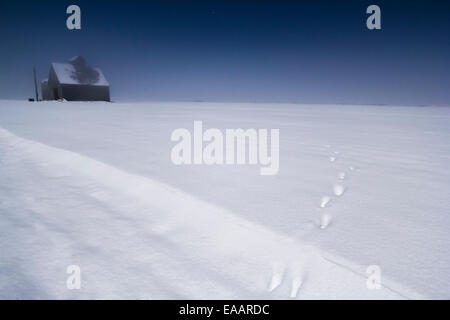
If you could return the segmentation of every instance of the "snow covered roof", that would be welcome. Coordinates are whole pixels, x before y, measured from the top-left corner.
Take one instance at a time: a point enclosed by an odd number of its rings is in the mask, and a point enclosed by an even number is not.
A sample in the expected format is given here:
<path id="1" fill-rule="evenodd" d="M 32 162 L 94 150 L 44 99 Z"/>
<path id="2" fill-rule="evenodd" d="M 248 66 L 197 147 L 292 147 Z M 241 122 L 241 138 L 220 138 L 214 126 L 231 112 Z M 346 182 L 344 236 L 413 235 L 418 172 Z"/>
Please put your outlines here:
<path id="1" fill-rule="evenodd" d="M 81 57 L 75 57 L 71 59 L 70 63 L 52 63 L 52 67 L 55 72 L 59 82 L 62 84 L 79 84 L 101 86 L 109 86 L 108 82 L 99 68 L 94 68 L 90 67 L 85 64 L 85 60 Z"/>

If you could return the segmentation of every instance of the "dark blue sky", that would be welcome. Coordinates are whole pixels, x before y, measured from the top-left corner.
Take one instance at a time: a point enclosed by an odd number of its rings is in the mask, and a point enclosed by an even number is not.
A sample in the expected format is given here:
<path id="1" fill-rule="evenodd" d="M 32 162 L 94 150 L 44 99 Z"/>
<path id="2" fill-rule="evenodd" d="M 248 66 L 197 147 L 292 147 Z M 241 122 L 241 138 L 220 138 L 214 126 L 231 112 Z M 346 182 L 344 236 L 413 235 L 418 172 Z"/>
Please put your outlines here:
<path id="1" fill-rule="evenodd" d="M 450 1 L 323 1 L 319 0 L 301 1 L 188 1 L 102 1 L 98 0 L 80 1 L 40 1 L 0 0 L 0 98 L 19 99 L 33 96 L 32 67 L 36 65 L 40 79 L 47 77 L 50 62 L 63 62 L 75 55 L 83 55 L 91 65 L 101 67 L 111 85 L 112 99 L 117 101 L 158 100 L 263 101 L 317 103 L 414 104 L 450 104 Z M 66 7 L 71 4 L 80 5 L 82 13 L 82 28 L 79 32 L 66 29 Z M 371 3 L 381 6 L 382 30 L 369 31 L 366 27 L 366 9 Z"/>

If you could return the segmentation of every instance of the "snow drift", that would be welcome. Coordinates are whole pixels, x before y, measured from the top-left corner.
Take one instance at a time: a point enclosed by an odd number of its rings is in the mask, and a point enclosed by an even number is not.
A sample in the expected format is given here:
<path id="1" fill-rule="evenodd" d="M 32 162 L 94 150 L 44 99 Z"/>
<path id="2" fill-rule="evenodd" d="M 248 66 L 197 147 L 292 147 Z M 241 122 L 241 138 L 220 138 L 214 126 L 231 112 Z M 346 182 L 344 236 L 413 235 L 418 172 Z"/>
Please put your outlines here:
<path id="1" fill-rule="evenodd" d="M 394 174 L 409 171 L 405 178 L 427 187 L 429 174 L 441 191 L 448 190 L 445 147 L 438 152 L 429 145 L 428 166 L 424 172 L 413 168 L 421 164 L 420 158 L 406 157 L 408 146 L 398 150 L 395 159 L 383 152 L 384 141 L 375 145 L 369 130 L 358 139 L 352 133 L 358 126 L 347 132 L 337 130 L 348 126 L 347 118 L 335 117 L 332 107 L 322 107 L 344 127 L 327 128 L 337 133 L 332 140 L 316 130 L 317 114 L 325 115 L 309 106 L 277 106 L 277 110 L 265 105 L 231 107 L 225 110 L 214 105 L 208 111 L 194 104 L 185 104 L 179 109 L 167 104 L 119 105 L 67 103 L 42 103 L 36 108 L 16 102 L 1 102 L 0 115 L 0 190 L 0 269 L 0 297 L 5 298 L 370 298 L 388 299 L 448 296 L 448 276 L 440 270 L 448 266 L 448 258 L 443 250 L 448 244 L 445 222 L 448 218 L 444 202 L 437 202 L 423 189 L 423 200 L 408 197 L 408 189 L 403 180 L 384 182 Z M 174 129 L 201 113 L 210 123 L 219 126 L 238 110 L 247 123 L 258 122 L 263 126 L 273 122 L 280 127 L 281 153 L 280 176 L 264 180 L 250 168 L 197 167 L 161 170 L 171 166 L 166 146 L 170 146 L 166 129 Z M 343 114 L 362 120 L 369 115 L 374 126 L 377 114 L 406 116 L 427 123 L 430 135 L 447 134 L 446 129 L 441 132 L 438 115 L 449 115 L 447 110 L 358 108 L 350 106 Z M 66 266 L 78 264 L 82 271 L 82 291 L 66 289 Z M 381 290 L 367 290 L 367 260 L 383 269 Z M 316 187 L 322 188 L 322 178 L 335 171 L 330 191 L 314 196 Z M 393 206 L 389 212 L 382 212 L 383 202 L 406 204 L 406 211 Z M 296 218 L 289 213 L 290 203 L 282 204 L 280 199 L 299 202 Z M 278 223 L 271 223 L 272 219 L 291 222 L 296 228 L 293 233 Z M 295 114 L 307 131 L 293 130 Z M 389 134 L 406 128 L 401 124 L 386 128 Z M 281 184 L 284 195 L 265 189 Z M 252 198 L 246 186 L 251 186 L 257 194 L 270 196 Z M 387 242 L 371 242 L 377 235 L 385 237 Z M 421 139 L 410 135 L 416 142 L 415 148 L 422 148 Z M 301 133 L 301 148 L 286 141 L 297 141 Z M 397 137 L 393 136 L 386 150 L 395 146 Z M 384 169 L 373 170 L 372 159 Z M 428 215 L 422 215 L 422 203 L 427 206 Z M 390 193 L 396 202 L 384 197 L 384 192 Z M 315 160 L 319 154 L 325 158 L 322 162 Z M 421 253 L 424 247 L 428 249 L 426 257 Z M 425 286 L 421 279 L 432 279 Z M 433 172 L 440 172 L 441 179 L 436 178 Z M 405 241 L 407 249 L 399 251 Z M 405 271 L 402 278 L 396 270 Z M 136 121 L 123 121 L 130 116 Z M 97 130 L 104 125 L 110 130 Z M 208 188 L 202 189 L 203 178 Z M 144 166 L 151 162 L 151 171 Z M 220 198 L 224 192 L 229 198 Z M 253 117 L 256 109 L 260 116 Z M 360 144 L 362 138 L 369 143 Z M 394 253 L 402 259 L 392 258 Z"/>

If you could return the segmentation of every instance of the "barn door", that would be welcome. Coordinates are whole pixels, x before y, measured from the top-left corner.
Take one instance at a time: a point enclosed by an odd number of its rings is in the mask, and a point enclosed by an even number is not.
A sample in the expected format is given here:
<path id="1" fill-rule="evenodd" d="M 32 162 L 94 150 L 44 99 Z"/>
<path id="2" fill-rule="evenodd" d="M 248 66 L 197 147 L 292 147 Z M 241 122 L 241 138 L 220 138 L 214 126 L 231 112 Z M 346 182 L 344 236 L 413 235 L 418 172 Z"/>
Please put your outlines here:
<path id="1" fill-rule="evenodd" d="M 59 100 L 60 98 L 58 92 L 58 88 L 53 88 L 53 92 L 54 98 L 55 100 Z"/>

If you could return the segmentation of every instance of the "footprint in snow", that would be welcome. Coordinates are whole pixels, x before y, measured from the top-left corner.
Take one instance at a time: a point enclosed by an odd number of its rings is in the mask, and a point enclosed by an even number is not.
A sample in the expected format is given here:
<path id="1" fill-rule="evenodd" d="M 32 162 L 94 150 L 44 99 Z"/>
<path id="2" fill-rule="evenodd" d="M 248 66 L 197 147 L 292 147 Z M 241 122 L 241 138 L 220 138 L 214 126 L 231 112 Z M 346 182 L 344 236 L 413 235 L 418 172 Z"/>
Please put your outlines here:
<path id="1" fill-rule="evenodd" d="M 346 177 L 346 173 L 344 172 L 340 172 L 338 173 L 338 177 L 340 180 L 344 180 Z"/>
<path id="2" fill-rule="evenodd" d="M 328 227 L 330 224 L 332 220 L 332 217 L 328 214 L 323 214 L 320 219 L 319 223 L 319 227 L 320 229 L 324 229 Z"/>
<path id="3" fill-rule="evenodd" d="M 292 298 L 296 298 L 299 290 L 301 287 L 303 283 L 303 280 L 301 276 L 298 276 L 293 279 L 292 284 L 290 296 Z"/>
<path id="4" fill-rule="evenodd" d="M 269 292 L 272 292 L 278 288 L 286 277 L 291 279 L 290 292 L 289 294 L 291 298 L 296 298 L 304 282 L 304 271 L 303 267 L 294 264 L 294 265 L 287 266 L 281 263 L 276 263 L 273 267 L 272 273 L 272 277 L 268 288 Z"/>
<path id="5" fill-rule="evenodd" d="M 323 208 L 327 207 L 331 200 L 331 198 L 327 196 L 323 196 L 325 197 L 322 197 L 320 203 L 320 207 Z"/>
<path id="6" fill-rule="evenodd" d="M 269 286 L 269 291 L 271 292 L 277 288 L 281 283 L 283 279 L 284 271 L 284 267 L 278 264 L 274 266 L 271 280 Z"/>
<path id="7" fill-rule="evenodd" d="M 330 157 L 329 158 L 330 163 L 331 162 L 335 162 L 337 158 L 338 157 L 332 156 Z"/>
<path id="8" fill-rule="evenodd" d="M 336 196 L 342 196 L 346 190 L 347 188 L 344 186 L 340 184 L 335 184 L 333 187 L 333 191 Z"/>

